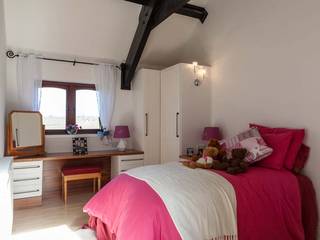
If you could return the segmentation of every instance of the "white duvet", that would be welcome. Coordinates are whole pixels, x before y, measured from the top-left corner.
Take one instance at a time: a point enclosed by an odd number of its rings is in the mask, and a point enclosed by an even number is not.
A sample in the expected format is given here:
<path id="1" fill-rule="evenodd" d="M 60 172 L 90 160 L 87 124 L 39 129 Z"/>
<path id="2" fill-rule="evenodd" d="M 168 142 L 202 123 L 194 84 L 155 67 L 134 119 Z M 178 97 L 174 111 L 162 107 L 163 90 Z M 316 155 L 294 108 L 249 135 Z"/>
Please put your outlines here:
<path id="1" fill-rule="evenodd" d="M 236 198 L 234 190 L 231 184 L 223 177 L 211 171 L 200 169 L 190 169 L 184 166 L 180 163 L 168 163 L 170 164 L 149 166 L 133 169 L 125 173 L 131 176 L 144 181 L 161 197 L 182 239 L 187 240 L 211 240 L 224 239 L 225 236 L 229 239 L 237 239 Z"/>

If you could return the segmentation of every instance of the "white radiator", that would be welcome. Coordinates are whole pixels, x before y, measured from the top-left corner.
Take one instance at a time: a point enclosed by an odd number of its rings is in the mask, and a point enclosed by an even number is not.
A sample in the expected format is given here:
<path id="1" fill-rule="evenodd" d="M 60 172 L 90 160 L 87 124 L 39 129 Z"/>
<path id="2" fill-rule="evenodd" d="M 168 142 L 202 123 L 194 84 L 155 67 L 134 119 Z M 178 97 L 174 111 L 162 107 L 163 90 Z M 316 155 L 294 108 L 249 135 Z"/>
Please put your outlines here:
<path id="1" fill-rule="evenodd" d="M 13 218 L 13 205 L 12 182 L 12 158 L 6 157 L 4 158 L 0 158 L 0 211 L 1 215 L 0 220 L 0 239 L 8 240 L 11 239 L 12 228 Z"/>

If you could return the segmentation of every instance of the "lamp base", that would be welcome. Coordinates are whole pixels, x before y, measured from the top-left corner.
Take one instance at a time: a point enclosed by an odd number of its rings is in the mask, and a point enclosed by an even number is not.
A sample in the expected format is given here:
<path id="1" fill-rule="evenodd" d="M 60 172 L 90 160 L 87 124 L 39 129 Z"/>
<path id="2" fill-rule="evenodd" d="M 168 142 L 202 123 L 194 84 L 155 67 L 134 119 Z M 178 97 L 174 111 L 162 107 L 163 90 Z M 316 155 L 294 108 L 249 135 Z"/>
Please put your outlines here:
<path id="1" fill-rule="evenodd" d="M 126 141 L 124 139 L 120 139 L 120 140 L 117 146 L 118 151 L 125 151 L 126 149 Z"/>

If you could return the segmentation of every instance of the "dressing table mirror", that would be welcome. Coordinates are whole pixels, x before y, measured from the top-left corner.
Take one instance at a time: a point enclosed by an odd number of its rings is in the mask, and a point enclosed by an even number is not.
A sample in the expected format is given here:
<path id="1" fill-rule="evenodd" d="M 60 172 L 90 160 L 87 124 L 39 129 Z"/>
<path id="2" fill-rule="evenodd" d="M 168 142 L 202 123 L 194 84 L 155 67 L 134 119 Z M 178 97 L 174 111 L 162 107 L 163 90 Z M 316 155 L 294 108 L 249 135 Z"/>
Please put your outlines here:
<path id="1" fill-rule="evenodd" d="M 9 114 L 7 134 L 7 154 L 13 156 L 31 156 L 44 154 L 44 129 L 42 117 L 41 112 L 14 111 Z"/>

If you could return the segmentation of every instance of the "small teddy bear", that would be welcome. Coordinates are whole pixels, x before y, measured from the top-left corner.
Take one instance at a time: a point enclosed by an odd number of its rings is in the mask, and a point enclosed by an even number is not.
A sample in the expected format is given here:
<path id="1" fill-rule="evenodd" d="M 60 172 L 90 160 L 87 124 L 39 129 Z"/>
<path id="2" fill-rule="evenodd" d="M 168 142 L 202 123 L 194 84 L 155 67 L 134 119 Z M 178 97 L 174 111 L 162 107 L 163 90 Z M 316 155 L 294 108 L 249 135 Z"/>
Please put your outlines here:
<path id="1" fill-rule="evenodd" d="M 182 163 L 186 166 L 190 168 L 202 168 L 209 169 L 211 168 L 217 170 L 225 171 L 230 174 L 236 174 L 245 172 L 249 168 L 249 163 L 245 161 L 245 159 L 248 153 L 247 149 L 243 148 L 233 149 L 231 152 L 231 158 L 229 158 L 226 150 L 221 145 L 218 140 L 213 139 L 209 141 L 208 147 L 204 148 L 203 155 L 201 158 L 194 156 L 191 161 Z"/>
<path id="2" fill-rule="evenodd" d="M 232 157 L 230 160 L 230 165 L 226 170 L 227 173 L 232 174 L 236 174 L 245 172 L 248 168 L 249 167 L 249 163 L 245 161 L 245 157 L 246 157 L 248 153 L 247 149 L 243 148 L 239 148 L 237 149 L 233 149 L 232 152 Z"/>

